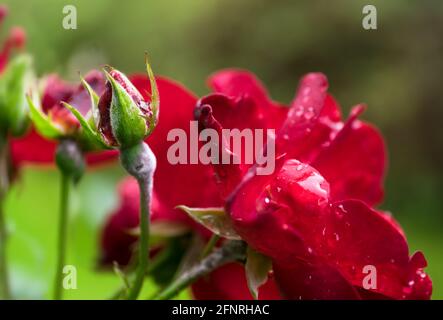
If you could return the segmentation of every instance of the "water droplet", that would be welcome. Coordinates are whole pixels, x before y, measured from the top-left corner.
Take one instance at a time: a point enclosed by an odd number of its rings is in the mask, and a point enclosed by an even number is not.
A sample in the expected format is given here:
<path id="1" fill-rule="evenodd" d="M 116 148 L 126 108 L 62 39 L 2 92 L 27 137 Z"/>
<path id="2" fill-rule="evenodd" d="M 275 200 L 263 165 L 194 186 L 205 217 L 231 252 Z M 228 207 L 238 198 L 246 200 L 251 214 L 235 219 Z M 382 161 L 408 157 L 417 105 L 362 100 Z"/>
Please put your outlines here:
<path id="1" fill-rule="evenodd" d="M 341 210 L 342 213 L 347 213 L 347 211 L 344 207 L 343 204 L 341 204 L 337 207 Z"/>
<path id="2" fill-rule="evenodd" d="M 268 204 L 270 203 L 270 199 L 267 197 L 265 197 L 264 201 L 267 205 Z"/>
<path id="3" fill-rule="evenodd" d="M 299 185 L 305 189 L 305 190 L 310 192 L 314 194 L 319 197 L 327 199 L 328 192 L 328 188 L 324 186 L 324 182 L 325 182 L 324 178 L 319 174 L 316 172 L 312 172 L 312 174 L 307 177 L 303 180 L 299 181 Z M 297 168 L 298 171 L 302 169 Z M 304 166 L 300 167 L 304 169 Z"/>
<path id="4" fill-rule="evenodd" d="M 338 233 L 334 233 L 335 240 L 338 241 L 340 240 L 340 235 L 339 237 Z"/>
<path id="5" fill-rule="evenodd" d="M 304 108 L 300 106 L 296 108 L 295 111 L 295 116 L 300 117 L 302 116 L 304 112 Z"/>
<path id="6" fill-rule="evenodd" d="M 304 116 L 306 120 L 310 120 L 311 119 L 315 116 L 314 109 L 313 107 L 309 107 L 309 109 L 308 107 L 304 115 Z"/>

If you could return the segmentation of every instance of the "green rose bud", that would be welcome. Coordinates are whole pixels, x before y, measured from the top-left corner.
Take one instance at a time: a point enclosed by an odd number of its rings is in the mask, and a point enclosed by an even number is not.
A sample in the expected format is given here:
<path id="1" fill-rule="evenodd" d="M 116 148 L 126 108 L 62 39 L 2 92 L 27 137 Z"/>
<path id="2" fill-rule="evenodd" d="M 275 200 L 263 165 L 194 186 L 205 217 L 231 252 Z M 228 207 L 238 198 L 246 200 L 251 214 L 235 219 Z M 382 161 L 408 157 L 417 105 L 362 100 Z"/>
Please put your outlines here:
<path id="1" fill-rule="evenodd" d="M 104 72 L 107 79 L 104 91 L 99 98 L 87 82 L 83 80 L 83 84 L 88 91 L 91 97 L 91 103 L 92 117 L 87 120 L 73 107 L 65 103 L 65 105 L 80 122 L 82 129 L 82 134 L 85 139 L 102 148 L 112 148 L 127 149 L 137 145 L 151 134 L 157 123 L 159 108 L 159 95 L 155 79 L 152 71 L 146 60 L 147 73 L 150 83 L 151 91 L 149 102 L 123 73 L 115 69 L 108 67 Z"/>
<path id="2" fill-rule="evenodd" d="M 28 112 L 28 106 L 26 100 L 26 95 L 35 81 L 34 80 L 32 69 L 32 61 L 30 56 L 24 54 L 15 57 L 13 60 L 9 62 L 5 71 L 0 77 L 0 128 L 1 132 L 10 134 L 14 136 L 18 136 L 24 133 L 29 123 Z"/>
<path id="3" fill-rule="evenodd" d="M 154 101 L 154 96 L 159 96 L 156 92 L 155 80 L 151 77 L 151 83 L 153 90 L 153 98 L 151 102 L 146 101 L 142 95 L 124 74 L 117 70 L 111 68 L 106 74 L 108 81 L 106 85 L 105 91 L 99 100 L 98 107 L 100 119 L 98 129 L 108 144 L 122 148 L 126 148 L 134 146 L 147 137 L 151 132 L 157 121 L 158 105 L 158 101 Z"/>

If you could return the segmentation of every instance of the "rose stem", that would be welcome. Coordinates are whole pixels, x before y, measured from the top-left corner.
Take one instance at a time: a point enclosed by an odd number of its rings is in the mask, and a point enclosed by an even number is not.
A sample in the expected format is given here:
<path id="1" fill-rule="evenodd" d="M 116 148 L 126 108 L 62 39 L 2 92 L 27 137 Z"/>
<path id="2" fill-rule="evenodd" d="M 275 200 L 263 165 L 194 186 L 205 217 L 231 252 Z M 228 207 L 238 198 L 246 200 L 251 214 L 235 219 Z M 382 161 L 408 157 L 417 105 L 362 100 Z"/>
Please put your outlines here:
<path id="1" fill-rule="evenodd" d="M 69 218 L 68 214 L 69 206 L 69 199 L 70 185 L 78 182 L 83 174 L 85 167 L 85 163 L 83 153 L 76 141 L 69 139 L 62 139 L 57 147 L 56 154 L 56 163 L 61 175 L 60 211 L 59 215 L 57 253 L 57 259 L 56 272 L 54 286 L 54 299 L 58 300 L 62 299 L 63 293 L 63 270 L 65 265 L 67 241 L 68 223 Z"/>
<path id="2" fill-rule="evenodd" d="M 9 155 L 8 152 L 8 146 L 7 139 L 0 139 L 0 199 L 0 299 L 7 300 L 11 298 L 10 293 L 8 273 L 7 262 L 7 255 L 6 251 L 7 239 L 7 230 L 5 214 L 4 209 L 4 200 L 9 187 L 8 160 Z"/>
<path id="3" fill-rule="evenodd" d="M 216 234 L 213 234 L 206 245 L 202 252 L 201 258 L 203 259 L 204 258 L 211 252 L 217 243 L 220 238 L 221 237 Z"/>
<path id="4" fill-rule="evenodd" d="M 161 292 L 153 298 L 156 300 L 165 300 L 173 298 L 183 290 L 201 277 L 210 273 L 210 272 L 227 263 L 246 259 L 245 258 L 246 245 L 243 241 L 229 240 L 224 243 L 222 247 L 218 248 L 206 257 L 199 263 L 188 270 L 181 275 Z"/>
<path id="5" fill-rule="evenodd" d="M 127 300 L 136 300 L 142 288 L 149 262 L 149 237 L 150 219 L 151 197 L 153 186 L 153 176 L 156 166 L 156 159 L 154 154 L 147 144 L 142 141 L 138 144 L 129 148 L 120 150 L 120 157 L 122 165 L 126 170 L 130 174 L 137 180 L 139 186 L 140 196 L 140 235 L 138 252 L 139 256 L 135 279 L 129 291 Z"/>
<path id="6" fill-rule="evenodd" d="M 65 262 L 66 257 L 67 235 L 68 213 L 70 182 L 70 177 L 66 174 L 62 172 L 61 177 L 61 199 L 59 216 L 58 233 L 58 237 L 57 260 L 55 281 L 54 294 L 54 300 L 61 300 L 63 292 L 63 270 Z"/>

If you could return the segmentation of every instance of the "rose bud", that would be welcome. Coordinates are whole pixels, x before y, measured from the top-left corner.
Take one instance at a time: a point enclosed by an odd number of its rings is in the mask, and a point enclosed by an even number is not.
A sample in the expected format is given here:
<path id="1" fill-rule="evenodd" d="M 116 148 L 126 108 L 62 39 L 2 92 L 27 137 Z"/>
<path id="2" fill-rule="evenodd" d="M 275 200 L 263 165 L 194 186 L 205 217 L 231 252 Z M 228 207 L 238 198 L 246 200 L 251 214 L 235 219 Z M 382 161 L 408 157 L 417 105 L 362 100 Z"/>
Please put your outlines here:
<path id="1" fill-rule="evenodd" d="M 81 84 L 75 86 L 64 82 L 55 75 L 48 76 L 43 83 L 44 89 L 43 97 L 39 98 L 34 91 L 32 96 L 28 95 L 28 101 L 30 109 L 30 117 L 39 134 L 44 138 L 59 141 L 67 138 L 77 140 L 85 151 L 101 150 L 104 145 L 91 128 L 90 124 L 94 124 L 94 115 L 96 108 L 91 93 L 95 95 L 95 90 L 101 93 L 104 89 L 105 79 L 99 71 L 93 70 L 86 75 Z M 88 131 L 82 129 L 86 126 Z"/>
<path id="2" fill-rule="evenodd" d="M 157 122 L 159 106 L 159 96 L 157 87 L 152 70 L 146 60 L 146 66 L 151 88 L 151 102 L 145 100 L 140 92 L 123 73 L 109 67 L 104 72 L 107 79 L 105 87 L 99 98 L 91 85 L 86 80 L 82 79 L 83 86 L 85 87 L 89 94 L 91 102 L 91 111 L 86 117 L 74 107 L 67 103 L 62 104 L 76 117 L 82 128 L 79 133 L 80 139 L 99 149 L 127 149 L 139 143 L 149 136 L 155 127 Z"/>
<path id="3" fill-rule="evenodd" d="M 115 69 L 111 69 L 105 72 L 108 81 L 105 90 L 98 103 L 99 119 L 98 129 L 106 143 L 112 147 L 127 148 L 133 146 L 143 140 L 150 135 L 157 122 L 158 112 L 158 93 L 153 75 L 148 64 L 147 65 L 148 75 L 150 79 L 152 90 L 152 97 L 151 102 L 145 101 L 142 95 L 124 74 Z"/>
<path id="4" fill-rule="evenodd" d="M 32 61 L 28 55 L 19 55 L 9 62 L 6 68 L 0 78 L 0 128 L 1 132 L 5 132 L 10 134 L 13 136 L 19 136 L 24 133 L 29 122 L 28 117 L 28 108 L 25 96 L 27 92 L 33 84 Z"/>

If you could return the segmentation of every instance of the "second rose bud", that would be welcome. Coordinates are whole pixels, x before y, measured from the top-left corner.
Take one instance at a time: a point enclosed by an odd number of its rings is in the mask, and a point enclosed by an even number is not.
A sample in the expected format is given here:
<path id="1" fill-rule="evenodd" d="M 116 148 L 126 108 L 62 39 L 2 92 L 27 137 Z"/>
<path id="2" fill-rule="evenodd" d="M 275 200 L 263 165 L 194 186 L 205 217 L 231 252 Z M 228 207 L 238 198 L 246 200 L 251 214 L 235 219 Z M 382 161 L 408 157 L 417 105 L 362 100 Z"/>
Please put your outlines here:
<path id="1" fill-rule="evenodd" d="M 105 89 L 100 97 L 94 92 L 87 82 L 83 80 L 83 83 L 91 96 L 92 111 L 89 117 L 85 119 L 72 105 L 65 104 L 79 121 L 83 129 L 81 133 L 83 139 L 103 148 L 112 148 L 125 149 L 133 147 L 142 141 L 151 134 L 157 122 L 159 109 L 159 95 L 155 79 L 152 70 L 146 61 L 146 66 L 151 88 L 150 101 L 147 101 L 126 76 L 121 72 L 110 67 L 105 68 L 104 72 L 107 79 Z M 149 88 L 145 88 L 147 93 Z"/>

